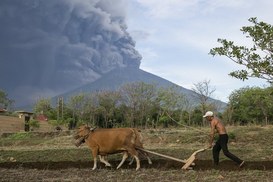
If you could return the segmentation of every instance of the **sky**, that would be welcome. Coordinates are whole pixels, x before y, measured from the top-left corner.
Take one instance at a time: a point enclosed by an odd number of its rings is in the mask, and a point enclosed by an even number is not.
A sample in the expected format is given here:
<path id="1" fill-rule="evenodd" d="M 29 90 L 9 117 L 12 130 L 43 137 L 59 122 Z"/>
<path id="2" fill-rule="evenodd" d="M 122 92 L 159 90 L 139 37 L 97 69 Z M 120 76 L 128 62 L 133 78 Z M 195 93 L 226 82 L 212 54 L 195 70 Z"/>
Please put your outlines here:
<path id="1" fill-rule="evenodd" d="M 267 82 L 257 79 L 251 79 L 245 82 L 228 76 L 230 72 L 240 69 L 239 65 L 224 57 L 214 57 L 208 54 L 211 49 L 218 46 L 217 39 L 222 38 L 234 41 L 240 45 L 251 46 L 251 41 L 245 37 L 239 28 L 252 24 L 247 20 L 252 17 L 257 17 L 261 21 L 273 24 L 273 15 L 272 11 L 273 1 L 265 0 L 256 1 L 251 0 L 114 0 L 10 0 L 0 0 L 0 89 L 4 89 L 17 105 L 25 105 L 33 103 L 42 98 L 53 97 L 99 79 L 106 73 L 118 67 L 135 67 L 161 77 L 188 89 L 193 89 L 195 84 L 210 80 L 210 85 L 215 91 L 212 97 L 228 103 L 228 96 L 235 90 L 247 86 L 265 86 Z"/>
<path id="2" fill-rule="evenodd" d="M 141 56 L 135 49 L 135 43 L 126 30 L 125 18 L 127 9 L 125 5 L 126 0 L 85 0 L 0 0 L 0 89 L 4 90 L 10 98 L 14 100 L 16 106 L 22 106 L 31 104 L 42 98 L 52 97 L 66 92 L 96 80 L 106 73 L 118 67 L 132 67 L 139 68 Z"/>
<path id="3" fill-rule="evenodd" d="M 231 72 L 243 68 L 226 57 L 215 56 L 209 55 L 210 49 L 220 46 L 216 39 L 221 38 L 233 41 L 238 45 L 251 46 L 251 40 L 247 38 L 240 29 L 244 26 L 253 25 L 247 20 L 252 17 L 257 17 L 259 21 L 263 21 L 267 23 L 273 24 L 273 12 L 272 14 L 273 1 L 267 0 L 181 0 L 130 0 L 128 4 L 127 15 L 127 21 L 128 31 L 136 42 L 136 49 L 142 56 L 140 67 L 141 69 L 161 77 L 186 88 L 190 89 L 194 88 L 194 85 L 203 81 L 210 81 L 210 87 L 215 89 L 213 97 L 228 103 L 228 96 L 235 90 L 248 86 L 255 86 L 264 87 L 268 85 L 264 80 L 258 79 L 250 79 L 245 82 L 227 75 Z"/>

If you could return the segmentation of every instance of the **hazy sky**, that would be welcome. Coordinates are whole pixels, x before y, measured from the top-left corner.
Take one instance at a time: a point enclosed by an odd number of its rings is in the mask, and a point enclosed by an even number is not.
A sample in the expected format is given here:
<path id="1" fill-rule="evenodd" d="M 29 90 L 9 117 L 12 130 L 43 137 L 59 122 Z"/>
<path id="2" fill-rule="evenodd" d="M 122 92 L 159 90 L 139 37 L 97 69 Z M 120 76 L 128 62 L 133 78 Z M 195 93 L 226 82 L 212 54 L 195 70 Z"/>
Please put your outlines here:
<path id="1" fill-rule="evenodd" d="M 105 73 L 118 67 L 124 67 L 128 66 L 138 68 L 141 60 L 141 56 L 135 49 L 135 43 L 126 30 L 126 16 L 127 8 L 125 0 L 31 0 L 0 0 L 0 89 L 3 89 L 14 100 L 17 106 L 30 104 L 36 102 L 38 99 L 57 95 L 91 82 L 99 78 Z"/>
<path id="2" fill-rule="evenodd" d="M 228 75 L 232 71 L 239 69 L 239 65 L 234 63 L 226 57 L 213 57 L 208 54 L 210 49 L 221 45 L 217 41 L 218 38 L 223 38 L 234 41 L 240 45 L 251 45 L 251 41 L 240 31 L 240 27 L 252 24 L 247 20 L 251 17 L 257 17 L 259 21 L 263 21 L 268 23 L 273 24 L 273 12 L 272 14 L 273 1 L 267 0 L 182 0 L 130 0 L 128 4 L 128 13 L 127 18 L 128 30 L 136 42 L 136 48 L 142 56 L 140 68 L 154 74 L 166 79 L 186 88 L 192 89 L 194 84 L 206 80 L 210 80 L 211 87 L 217 89 L 214 93 L 214 98 L 224 101 L 228 101 L 228 97 L 233 90 L 246 86 L 265 86 L 266 82 L 259 79 L 251 79 L 244 82 Z"/>
<path id="3" fill-rule="evenodd" d="M 242 45 L 250 45 L 251 43 L 240 30 L 241 26 L 252 25 L 247 21 L 251 17 L 257 17 L 259 21 L 264 21 L 273 25 L 273 15 L 272 11 L 273 1 L 265 0 L 256 1 L 252 0 L 42 0 L 0 0 L 0 89 L 4 89 L 18 105 L 33 102 L 42 97 L 54 96 L 93 81 L 101 77 L 104 73 L 117 67 L 134 66 L 140 68 L 186 88 L 192 89 L 194 84 L 210 79 L 211 87 L 216 89 L 213 98 L 228 101 L 228 97 L 233 90 L 246 86 L 264 86 L 266 82 L 258 79 L 244 82 L 228 76 L 230 72 L 238 69 L 238 65 L 224 57 L 213 57 L 208 54 L 211 48 L 218 46 L 217 39 L 224 38 L 235 41 Z"/>

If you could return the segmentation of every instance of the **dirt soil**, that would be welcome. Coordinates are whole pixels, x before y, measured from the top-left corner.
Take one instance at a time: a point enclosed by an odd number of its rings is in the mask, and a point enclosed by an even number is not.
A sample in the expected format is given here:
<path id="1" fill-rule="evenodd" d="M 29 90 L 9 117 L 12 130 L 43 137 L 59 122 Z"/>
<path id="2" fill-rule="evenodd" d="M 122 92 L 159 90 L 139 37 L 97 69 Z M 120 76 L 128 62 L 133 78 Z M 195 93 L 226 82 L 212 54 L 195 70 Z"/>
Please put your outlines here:
<path id="1" fill-rule="evenodd" d="M 15 162 L 10 162 L 0 163 L 0 168 L 13 169 L 19 168 L 34 169 L 45 170 L 43 169 L 52 170 L 58 170 L 72 168 L 87 169 L 91 170 L 93 165 L 93 161 L 88 162 L 82 161 L 62 161 L 60 162 L 29 162 L 25 163 Z M 196 171 L 201 170 L 209 170 L 213 169 L 218 170 L 227 170 L 231 171 L 250 170 L 260 170 L 264 171 L 269 170 L 273 170 L 273 161 L 246 161 L 244 166 L 240 169 L 233 161 L 227 160 L 221 162 L 218 166 L 214 166 L 211 160 L 195 160 L 195 165 L 193 169 Z M 149 168 L 162 169 L 171 169 L 178 170 L 184 165 L 180 163 L 175 161 L 163 159 L 155 159 L 157 160 L 152 160 L 153 164 L 149 165 L 146 161 L 141 161 L 141 168 L 145 169 Z M 131 169 L 135 169 L 135 164 L 130 165 L 124 164 L 122 168 Z M 98 168 L 105 169 L 116 169 L 114 168 L 105 168 L 103 163 L 98 163 Z M 111 161 L 113 166 L 117 166 L 119 163 L 119 161 Z"/>
<path id="2" fill-rule="evenodd" d="M 106 167 L 101 163 L 98 164 L 98 169 L 92 172 L 93 161 L 87 162 L 82 161 L 76 162 L 69 161 L 57 162 L 29 162 L 27 163 L 11 162 L 0 163 L 0 175 L 1 173 L 0 181 L 155 181 L 217 181 L 226 179 L 229 181 L 256 181 L 260 179 L 259 175 L 265 175 L 270 176 L 265 179 L 272 179 L 273 175 L 273 161 L 246 161 L 244 167 L 240 168 L 233 162 L 229 160 L 222 161 L 217 167 L 212 165 L 212 161 L 204 160 L 196 160 L 194 170 L 184 171 L 181 170 L 182 164 L 178 162 L 162 159 L 153 160 L 153 164 L 149 165 L 146 161 L 142 161 L 140 170 L 135 172 L 135 163 L 132 165 L 124 164 L 121 169 L 117 170 L 113 167 Z M 112 161 L 112 166 L 117 166 L 119 161 Z M 248 174 L 249 172 L 253 173 L 252 170 L 256 171 L 251 179 L 248 178 L 253 174 Z"/>
<path id="3" fill-rule="evenodd" d="M 246 160 L 245 165 L 240 169 L 236 163 L 226 158 L 221 152 L 222 157 L 219 166 L 214 166 L 211 157 L 211 152 L 200 153 L 195 163 L 194 169 L 185 171 L 181 170 L 182 164 L 178 162 L 161 158 L 151 155 L 153 164 L 149 165 L 146 159 L 141 160 L 141 169 L 135 172 L 135 162 L 130 166 L 127 162 L 117 171 L 116 166 L 120 163 L 121 156 L 114 157 L 109 160 L 113 167 L 105 167 L 103 163 L 98 162 L 98 169 L 92 171 L 93 161 L 90 156 L 90 153 L 87 147 L 77 148 L 72 143 L 72 136 L 69 134 L 62 136 L 48 135 L 39 137 L 33 136 L 37 141 L 27 139 L 13 140 L 2 139 L 2 144 L 0 147 L 0 173 L 0 181 L 36 181 L 96 181 L 100 182 L 105 181 L 130 181 L 145 182 L 154 181 L 158 182 L 183 181 L 256 181 L 272 181 L 273 177 L 273 161 L 272 148 L 266 146 L 272 146 L 272 128 L 236 128 L 232 129 L 237 137 L 236 140 L 230 140 L 230 145 L 231 151 Z M 145 144 L 149 150 L 176 157 L 183 159 L 190 156 L 192 152 L 203 147 L 207 140 L 195 133 L 182 130 L 167 130 L 169 131 L 144 132 Z M 15 161 L 10 160 L 10 157 L 14 157 Z"/>

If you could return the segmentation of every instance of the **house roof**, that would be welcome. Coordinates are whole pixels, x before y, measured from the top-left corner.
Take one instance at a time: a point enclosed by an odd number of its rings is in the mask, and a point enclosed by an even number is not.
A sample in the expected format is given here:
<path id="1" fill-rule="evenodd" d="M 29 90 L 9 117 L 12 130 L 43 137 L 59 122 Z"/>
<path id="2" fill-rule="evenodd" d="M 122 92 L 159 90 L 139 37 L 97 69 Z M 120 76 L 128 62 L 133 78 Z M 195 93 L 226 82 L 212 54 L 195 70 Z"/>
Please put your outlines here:
<path id="1" fill-rule="evenodd" d="M 33 112 L 23 111 L 16 111 L 16 113 L 22 114 L 26 114 L 33 115 L 34 113 Z"/>
<path id="2" fill-rule="evenodd" d="M 2 108 L 0 108 L 0 113 L 3 112 L 7 112 L 7 110 Z"/>
<path id="3" fill-rule="evenodd" d="M 39 114 L 41 115 L 38 115 L 35 119 L 39 121 L 48 121 L 48 117 L 43 114 Z"/>

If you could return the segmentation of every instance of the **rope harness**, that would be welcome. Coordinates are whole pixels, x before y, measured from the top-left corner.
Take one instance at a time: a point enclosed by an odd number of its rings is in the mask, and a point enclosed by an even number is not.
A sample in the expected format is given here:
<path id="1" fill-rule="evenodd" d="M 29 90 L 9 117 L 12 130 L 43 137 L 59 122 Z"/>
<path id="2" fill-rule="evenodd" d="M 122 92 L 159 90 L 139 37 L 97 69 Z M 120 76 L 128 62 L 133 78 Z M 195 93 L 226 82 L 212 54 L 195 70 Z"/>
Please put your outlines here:
<path id="1" fill-rule="evenodd" d="M 90 130 L 92 129 L 89 129 L 87 134 L 84 136 L 78 138 L 75 144 L 78 148 L 82 143 L 85 143 L 85 140 L 89 137 L 90 133 L 96 129 L 95 127 L 94 129 Z"/>
<path id="2" fill-rule="evenodd" d="M 186 125 L 182 124 L 178 122 L 170 116 L 168 112 L 166 112 L 166 113 L 170 119 L 179 125 L 183 126 L 190 129 L 195 130 L 202 133 L 202 135 L 206 136 L 210 136 L 210 135 L 203 131 L 199 129 Z"/>

